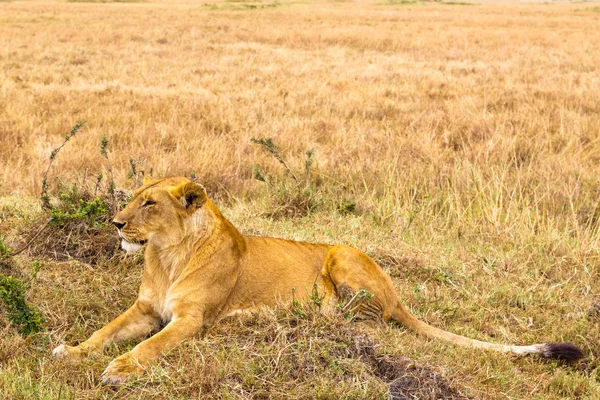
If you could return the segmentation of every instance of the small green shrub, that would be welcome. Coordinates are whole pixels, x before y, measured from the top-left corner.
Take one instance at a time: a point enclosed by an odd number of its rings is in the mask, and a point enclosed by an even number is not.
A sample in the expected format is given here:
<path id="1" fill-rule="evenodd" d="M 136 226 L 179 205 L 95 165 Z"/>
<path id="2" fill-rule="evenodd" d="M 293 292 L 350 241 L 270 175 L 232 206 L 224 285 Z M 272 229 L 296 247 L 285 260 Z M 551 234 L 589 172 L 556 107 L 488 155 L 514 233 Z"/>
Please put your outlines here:
<path id="1" fill-rule="evenodd" d="M 105 262 L 117 254 L 118 241 L 110 224 L 112 218 L 129 199 L 128 193 L 115 187 L 112 165 L 109 155 L 110 140 L 104 135 L 99 144 L 100 155 L 105 159 L 105 169 L 92 174 L 89 182 L 87 171 L 83 178 L 75 183 L 66 183 L 59 179 L 49 179 L 49 172 L 59 152 L 83 127 L 83 122 L 78 122 L 65 137 L 61 145 L 53 150 L 50 155 L 48 167 L 43 177 L 41 197 L 43 213 L 42 218 L 46 221 L 41 228 L 35 227 L 33 231 L 23 236 L 32 238 L 22 249 L 29 249 L 31 254 L 36 257 L 50 256 L 55 260 L 77 259 L 92 264 Z M 137 175 L 137 162 L 132 159 L 131 164 L 133 173 Z M 143 170 L 139 170 L 142 176 Z"/>
<path id="2" fill-rule="evenodd" d="M 337 210 L 342 214 L 354 214 L 356 211 L 356 203 L 353 201 L 340 201 L 338 204 Z"/>
<path id="3" fill-rule="evenodd" d="M 11 250 L 10 249 L 4 242 L 4 237 L 0 236 L 0 260 L 2 260 L 6 258 L 9 254 Z"/>
<path id="4" fill-rule="evenodd" d="M 18 280 L 11 276 L 0 275 L 0 298 L 8 315 L 8 318 L 13 325 L 15 325 L 20 333 L 25 336 L 41 331 L 46 320 L 40 311 L 28 304 L 26 300 L 25 289 L 22 283 Z"/>
<path id="5" fill-rule="evenodd" d="M 113 194 L 107 193 L 106 189 L 97 190 L 92 186 L 79 183 L 67 184 L 60 182 L 52 193 L 50 204 L 47 227 L 35 242 L 30 244 L 29 248 L 31 256 L 44 258 L 50 256 L 55 260 L 77 259 L 92 264 L 98 264 L 106 261 L 118 254 L 118 242 L 114 229 L 110 223 L 114 214 L 113 207 L 115 200 L 118 207 L 121 202 L 126 202 L 128 196 L 120 190 Z M 31 233 L 26 236 L 34 237 L 35 233 Z"/>
<path id="6" fill-rule="evenodd" d="M 51 215 L 51 223 L 56 226 L 62 227 L 72 222 L 83 222 L 87 225 L 94 228 L 104 228 L 110 219 L 111 213 L 110 206 L 104 198 L 91 195 L 90 191 L 84 190 L 75 185 L 69 186 L 61 183 L 58 194 L 56 204 L 52 206 Z"/>

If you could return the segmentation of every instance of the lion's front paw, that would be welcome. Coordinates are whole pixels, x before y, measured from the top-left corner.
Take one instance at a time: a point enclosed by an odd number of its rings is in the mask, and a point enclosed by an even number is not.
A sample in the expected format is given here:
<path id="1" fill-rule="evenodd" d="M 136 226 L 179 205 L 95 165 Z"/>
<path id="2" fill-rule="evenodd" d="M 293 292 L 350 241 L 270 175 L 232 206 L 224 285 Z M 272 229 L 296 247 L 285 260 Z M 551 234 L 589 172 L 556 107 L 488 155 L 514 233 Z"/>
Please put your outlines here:
<path id="1" fill-rule="evenodd" d="M 81 358 L 82 354 L 81 350 L 77 347 L 70 346 L 62 344 L 55 348 L 52 352 L 53 356 L 58 359 L 67 359 L 76 360 Z"/>
<path id="2" fill-rule="evenodd" d="M 143 368 L 131 354 L 127 353 L 113 360 L 107 367 L 100 377 L 102 383 L 109 385 L 118 385 L 130 379 L 140 376 L 143 371 Z"/>

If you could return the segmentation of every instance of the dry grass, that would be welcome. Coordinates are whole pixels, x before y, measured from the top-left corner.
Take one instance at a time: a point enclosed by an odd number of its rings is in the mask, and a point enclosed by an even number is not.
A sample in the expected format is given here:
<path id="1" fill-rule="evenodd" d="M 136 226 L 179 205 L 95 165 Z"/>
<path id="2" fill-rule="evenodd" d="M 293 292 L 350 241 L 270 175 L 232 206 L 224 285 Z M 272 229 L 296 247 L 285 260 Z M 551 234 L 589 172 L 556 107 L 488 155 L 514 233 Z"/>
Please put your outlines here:
<path id="1" fill-rule="evenodd" d="M 308 337 L 292 344 L 319 343 L 322 349 L 333 349 L 336 338 L 364 334 L 380 345 L 375 356 L 407 357 L 435 367 L 427 376 L 442 374 L 458 392 L 481 398 L 600 398 L 599 236 L 600 212 L 600 38 L 598 6 L 584 4 L 449 4 L 381 2 L 290 3 L 265 0 L 112 4 L 52 2 L 7 2 L 0 13 L 0 157 L 1 233 L 14 248 L 37 227 L 39 212 L 27 198 L 38 194 L 48 156 L 78 119 L 87 123 L 57 158 L 52 174 L 67 182 L 92 180 L 98 171 L 108 172 L 98 148 L 102 136 L 111 137 L 110 155 L 118 187 L 129 189 L 135 184 L 127 177 L 130 159 L 140 160 L 138 167 L 157 176 L 195 173 L 217 199 L 226 214 L 243 232 L 354 245 L 373 255 L 393 276 L 402 299 L 431 324 L 476 338 L 515 343 L 573 341 L 589 354 L 577 365 L 565 365 L 456 348 L 421 338 L 395 326 L 379 331 L 344 325 L 339 333 L 330 320 L 315 318 L 316 329 L 303 325 Z M 0 392 L 6 397 L 118 397 L 142 393 L 170 399 L 200 394 L 227 397 L 279 397 L 284 392 L 311 397 L 386 397 L 387 383 L 359 353 L 334 353 L 330 359 L 348 366 L 340 375 L 328 363 L 294 381 L 292 367 L 272 368 L 281 350 L 285 366 L 296 362 L 285 354 L 288 342 L 256 345 L 270 329 L 289 329 L 286 320 L 268 313 L 253 320 L 231 321 L 169 356 L 145 381 L 116 393 L 98 387 L 96 377 L 117 350 L 77 367 L 51 362 L 47 353 L 60 340 L 79 341 L 124 308 L 134 298 L 140 266 L 125 259 L 108 263 L 76 257 L 58 262 L 48 248 L 40 245 L 18 257 L 19 276 L 28 280 L 30 299 L 48 315 L 48 331 L 25 341 L 4 327 L 0 339 Z M 294 172 L 302 171 L 306 150 L 313 149 L 315 161 L 307 194 L 281 182 L 282 167 L 249 139 L 271 136 Z M 271 187 L 252 178 L 255 165 L 277 180 Z M 29 279 L 33 259 L 44 263 L 36 279 Z M 305 360 L 316 363 L 321 350 L 315 349 Z M 356 203 L 354 212 L 343 205 Z"/>

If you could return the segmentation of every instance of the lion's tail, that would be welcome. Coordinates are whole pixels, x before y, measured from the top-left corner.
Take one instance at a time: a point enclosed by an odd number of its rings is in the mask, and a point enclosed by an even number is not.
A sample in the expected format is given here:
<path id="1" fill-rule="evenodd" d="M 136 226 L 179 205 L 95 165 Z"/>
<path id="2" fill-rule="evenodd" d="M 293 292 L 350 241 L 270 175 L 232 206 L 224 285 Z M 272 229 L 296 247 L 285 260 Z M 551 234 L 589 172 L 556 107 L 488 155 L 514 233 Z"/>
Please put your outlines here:
<path id="1" fill-rule="evenodd" d="M 407 309 L 399 302 L 392 315 L 392 319 L 408 327 L 421 334 L 434 338 L 445 340 L 458 345 L 477 348 L 494 350 L 500 352 L 509 352 L 521 355 L 528 354 L 536 354 L 542 357 L 549 358 L 557 358 L 570 361 L 579 359 L 583 357 L 583 351 L 574 345 L 569 343 L 555 343 L 537 344 L 522 346 L 496 344 L 472 339 L 458 335 L 433 327 L 418 319 Z"/>

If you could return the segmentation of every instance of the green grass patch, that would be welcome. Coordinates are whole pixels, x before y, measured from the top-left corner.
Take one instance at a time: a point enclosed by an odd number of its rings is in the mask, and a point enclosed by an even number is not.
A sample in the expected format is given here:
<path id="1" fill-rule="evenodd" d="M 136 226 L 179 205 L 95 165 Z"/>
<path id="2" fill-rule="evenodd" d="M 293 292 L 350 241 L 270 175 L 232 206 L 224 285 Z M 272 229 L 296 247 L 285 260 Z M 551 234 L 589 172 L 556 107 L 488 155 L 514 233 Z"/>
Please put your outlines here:
<path id="1" fill-rule="evenodd" d="M 6 276 L 0 275 L 0 298 L 6 311 L 9 321 L 15 326 L 22 335 L 26 336 L 41 331 L 46 320 L 39 310 L 29 304 L 26 300 L 25 288 L 22 282 L 11 276 Z"/>
<path id="2" fill-rule="evenodd" d="M 18 365 L 10 369 L 0 369 L 0 393 L 12 399 L 27 399 L 50 400 L 60 400 L 73 399 L 70 389 L 67 385 L 57 385 L 52 382 L 42 382 L 33 375 L 30 369 Z"/>
<path id="3" fill-rule="evenodd" d="M 5 244 L 5 240 L 3 236 L 0 236 L 0 260 L 2 260 L 6 258 L 9 254 L 10 253 L 10 249 L 8 245 Z"/>

